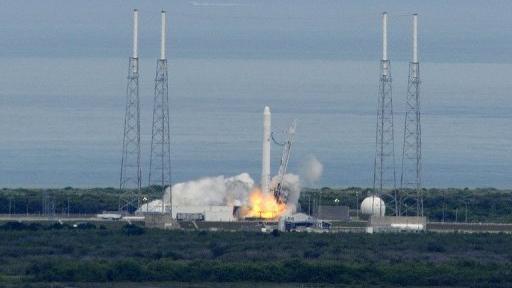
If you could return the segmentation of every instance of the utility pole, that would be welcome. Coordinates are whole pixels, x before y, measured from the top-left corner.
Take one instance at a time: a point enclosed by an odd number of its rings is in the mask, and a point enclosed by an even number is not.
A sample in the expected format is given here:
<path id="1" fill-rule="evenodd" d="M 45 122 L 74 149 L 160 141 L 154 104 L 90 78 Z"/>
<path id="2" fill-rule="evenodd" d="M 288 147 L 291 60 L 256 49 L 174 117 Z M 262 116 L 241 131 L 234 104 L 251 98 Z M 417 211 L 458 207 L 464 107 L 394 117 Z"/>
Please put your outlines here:
<path id="1" fill-rule="evenodd" d="M 9 197 L 9 218 L 11 218 L 12 210 L 12 197 Z"/>
<path id="2" fill-rule="evenodd" d="M 464 200 L 465 206 L 465 221 L 467 224 L 468 220 L 468 204 L 467 200 Z"/>
<path id="3" fill-rule="evenodd" d="M 356 213 L 358 220 L 359 218 L 359 207 L 360 209 L 359 204 L 359 191 L 356 191 Z"/>
<path id="4" fill-rule="evenodd" d="M 443 198 L 442 213 L 442 221 L 444 224 L 445 220 L 445 215 L 446 203 L 445 192 L 443 189 Z"/>

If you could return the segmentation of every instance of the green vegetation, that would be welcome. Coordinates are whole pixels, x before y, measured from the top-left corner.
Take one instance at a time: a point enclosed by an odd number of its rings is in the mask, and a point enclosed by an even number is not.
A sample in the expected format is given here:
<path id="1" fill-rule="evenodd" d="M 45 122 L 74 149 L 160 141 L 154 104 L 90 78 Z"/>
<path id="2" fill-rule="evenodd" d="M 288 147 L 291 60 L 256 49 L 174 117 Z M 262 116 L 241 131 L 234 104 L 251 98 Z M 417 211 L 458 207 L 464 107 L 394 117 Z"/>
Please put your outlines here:
<path id="1" fill-rule="evenodd" d="M 448 188 L 446 189 L 423 189 L 424 203 L 424 214 L 428 217 L 429 221 L 445 221 L 449 222 L 456 221 L 462 222 L 466 221 L 466 214 L 468 222 L 481 222 L 512 223 L 512 190 L 500 190 L 492 188 L 478 189 L 462 189 Z M 357 206 L 357 199 L 359 199 L 359 203 L 366 197 L 370 195 L 372 189 L 364 189 L 355 187 L 344 189 L 333 189 L 325 187 L 320 189 L 307 189 L 302 192 L 299 202 L 305 211 L 309 210 L 309 205 L 313 206 L 319 203 L 323 205 L 345 205 L 355 210 Z M 336 198 L 340 201 L 336 204 Z"/>
<path id="2" fill-rule="evenodd" d="M 461 222 L 466 221 L 466 213 L 468 222 L 491 222 L 512 223 L 512 190 L 499 190 L 491 188 L 479 189 L 461 189 L 449 188 L 447 189 L 424 189 L 424 211 L 430 221 L 453 221 L 457 220 Z M 67 214 L 69 209 L 69 214 L 93 214 L 105 211 L 114 211 L 118 209 L 120 189 L 108 188 L 82 189 L 68 187 L 61 189 L 45 189 L 55 202 L 55 213 L 60 214 Z M 338 189 L 325 188 L 319 189 L 304 189 L 299 200 L 303 211 L 309 211 L 310 204 L 312 208 L 319 203 L 323 205 L 346 205 L 355 210 L 357 199 L 360 201 L 370 194 L 371 189 L 354 188 Z M 0 191 L 0 214 L 14 213 L 19 214 L 38 214 L 42 212 L 42 196 L 44 189 L 9 189 L 5 188 Z M 157 191 L 162 191 L 157 186 L 143 189 L 143 195 L 151 199 L 162 197 Z M 340 200 L 337 204 L 334 199 Z"/>
<path id="3" fill-rule="evenodd" d="M 24 188 L 13 189 L 3 188 L 0 192 L 0 214 L 8 214 L 9 212 L 17 214 L 38 214 L 42 213 L 42 206 L 43 192 L 46 192 L 55 204 L 55 212 L 58 214 L 74 214 L 93 214 L 100 213 L 104 211 L 116 211 L 119 207 L 119 198 L 121 190 L 113 188 L 103 188 L 83 189 L 67 187 L 62 189 L 22 189 Z M 161 188 L 157 186 L 153 186 L 142 190 L 142 194 L 149 199 L 154 199 L 162 197 L 159 192 Z"/>
<path id="4" fill-rule="evenodd" d="M 121 282 L 125 281 L 146 282 L 174 281 L 185 282 L 258 282 L 330 283 L 334 284 L 395 286 L 402 285 L 429 286 L 479 286 L 507 287 L 512 285 L 512 235 L 502 234 L 436 234 L 432 233 L 410 234 L 331 234 L 279 233 L 269 234 L 242 232 L 169 231 L 143 228 L 131 225 L 109 228 L 92 225 L 75 228 L 58 224 L 48 225 L 12 223 L 0 224 L 0 281 L 22 284 L 53 282 Z"/>

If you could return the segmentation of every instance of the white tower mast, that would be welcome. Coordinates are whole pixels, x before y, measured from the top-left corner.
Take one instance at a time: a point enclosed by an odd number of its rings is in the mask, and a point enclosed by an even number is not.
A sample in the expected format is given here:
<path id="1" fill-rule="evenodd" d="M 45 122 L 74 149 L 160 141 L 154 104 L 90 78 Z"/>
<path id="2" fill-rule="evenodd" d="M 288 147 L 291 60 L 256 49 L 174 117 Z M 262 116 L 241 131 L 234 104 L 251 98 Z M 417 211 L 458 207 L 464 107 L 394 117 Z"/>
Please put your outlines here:
<path id="1" fill-rule="evenodd" d="M 163 11 L 161 13 L 161 43 L 160 56 L 160 60 L 162 60 L 166 59 L 166 32 L 167 28 L 166 25 L 166 13 L 167 12 Z"/>
<path id="2" fill-rule="evenodd" d="M 132 58 L 138 58 L 138 10 L 136 9 L 134 9 L 133 14 L 133 54 Z"/>

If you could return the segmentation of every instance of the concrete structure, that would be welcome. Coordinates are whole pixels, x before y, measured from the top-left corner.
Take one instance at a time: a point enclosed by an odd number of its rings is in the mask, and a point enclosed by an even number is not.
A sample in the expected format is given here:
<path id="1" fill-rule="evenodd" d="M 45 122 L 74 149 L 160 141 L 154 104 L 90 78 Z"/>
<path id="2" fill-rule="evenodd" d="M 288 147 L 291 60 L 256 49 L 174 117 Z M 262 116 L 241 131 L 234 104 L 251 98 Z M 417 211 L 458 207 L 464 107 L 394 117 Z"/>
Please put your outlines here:
<path id="1" fill-rule="evenodd" d="M 410 217 L 406 216 L 371 216 L 368 225 L 368 232 L 372 233 L 375 232 L 398 232 L 407 231 L 414 232 L 426 230 L 427 224 L 426 217 L 418 217 L 414 216 Z"/>
<path id="2" fill-rule="evenodd" d="M 121 213 L 106 211 L 102 212 L 104 213 L 98 214 L 96 216 L 97 218 L 109 220 L 119 220 L 124 217 L 123 216 Z"/>
<path id="3" fill-rule="evenodd" d="M 265 194 L 268 194 L 270 190 L 270 175 L 271 167 L 270 163 L 271 125 L 271 114 L 269 106 L 265 106 L 263 114 L 263 132 L 262 155 L 262 163 L 261 184 L 260 182 L 262 192 Z"/>
<path id="4" fill-rule="evenodd" d="M 156 212 L 152 213 L 146 213 L 144 214 L 144 218 L 145 226 L 149 228 L 171 229 L 176 229 L 180 228 L 176 221 L 172 219 L 170 214 L 164 214 Z"/>
<path id="5" fill-rule="evenodd" d="M 369 196 L 362 201 L 361 206 L 361 212 L 363 215 L 370 216 L 385 216 L 386 206 L 383 200 L 380 198 L 376 196 Z"/>
<path id="6" fill-rule="evenodd" d="M 313 214 L 313 216 L 319 219 L 324 220 L 344 221 L 348 221 L 350 220 L 349 211 L 349 207 L 347 206 L 319 206 L 317 210 Z"/>
<path id="7" fill-rule="evenodd" d="M 187 218 L 198 218 L 199 213 L 203 215 L 203 220 L 210 222 L 230 222 L 238 220 L 233 216 L 234 210 L 234 206 L 172 206 L 172 219 L 178 219 L 178 214 L 184 221 Z M 192 219 L 195 220 L 200 220 L 198 219 Z"/>
<path id="8" fill-rule="evenodd" d="M 284 231 L 303 232 L 327 232 L 331 227 L 331 223 L 321 220 L 319 220 L 311 216 L 304 213 L 296 213 L 291 215 L 284 218 L 284 227 Z M 281 223 L 283 219 L 280 219 L 278 225 L 279 229 L 282 230 L 283 228 L 283 223 Z"/>
<path id="9" fill-rule="evenodd" d="M 468 223 L 446 222 L 428 222 L 427 225 L 427 230 L 433 232 L 452 233 L 456 232 L 463 233 L 512 233 L 512 224 L 496 223 Z"/>

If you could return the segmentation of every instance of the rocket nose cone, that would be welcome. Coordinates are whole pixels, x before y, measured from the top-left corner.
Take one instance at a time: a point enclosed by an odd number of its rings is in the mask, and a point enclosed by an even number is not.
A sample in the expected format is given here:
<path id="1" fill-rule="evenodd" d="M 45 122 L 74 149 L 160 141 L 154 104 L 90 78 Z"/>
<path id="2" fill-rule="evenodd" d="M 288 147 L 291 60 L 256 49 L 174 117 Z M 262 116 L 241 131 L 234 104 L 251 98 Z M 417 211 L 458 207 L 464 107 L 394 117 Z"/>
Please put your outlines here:
<path id="1" fill-rule="evenodd" d="M 269 106 L 265 106 L 264 110 L 264 114 L 270 114 L 270 110 Z"/>

